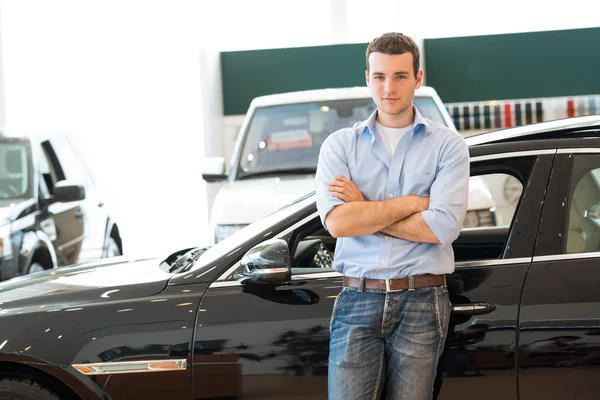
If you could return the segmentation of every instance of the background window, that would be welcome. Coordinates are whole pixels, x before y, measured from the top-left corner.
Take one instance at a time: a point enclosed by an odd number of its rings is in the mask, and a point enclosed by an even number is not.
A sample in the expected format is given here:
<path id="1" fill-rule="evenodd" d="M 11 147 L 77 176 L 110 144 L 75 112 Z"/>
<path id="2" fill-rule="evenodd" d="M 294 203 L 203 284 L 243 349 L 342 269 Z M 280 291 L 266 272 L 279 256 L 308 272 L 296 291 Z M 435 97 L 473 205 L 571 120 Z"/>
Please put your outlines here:
<path id="1" fill-rule="evenodd" d="M 567 231 L 564 253 L 600 252 L 600 155 L 575 155 L 571 177 L 571 190 L 569 194 L 569 209 Z"/>

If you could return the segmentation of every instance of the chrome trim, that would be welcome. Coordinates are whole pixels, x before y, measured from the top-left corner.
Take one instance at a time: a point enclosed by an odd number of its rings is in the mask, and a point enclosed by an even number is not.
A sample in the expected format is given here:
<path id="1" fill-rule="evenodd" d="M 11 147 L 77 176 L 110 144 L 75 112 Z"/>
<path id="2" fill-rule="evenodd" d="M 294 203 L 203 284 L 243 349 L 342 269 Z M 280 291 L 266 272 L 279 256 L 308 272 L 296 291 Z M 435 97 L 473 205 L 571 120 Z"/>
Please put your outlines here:
<path id="1" fill-rule="evenodd" d="M 308 279 L 319 278 L 334 278 L 336 277 L 343 278 L 343 274 L 339 272 L 335 271 L 332 271 L 328 272 L 318 273 L 302 274 L 294 275 L 292 276 L 292 280 Z"/>
<path id="2" fill-rule="evenodd" d="M 600 148 L 575 148 L 573 149 L 558 149 L 557 154 L 561 154 L 580 153 L 600 153 Z"/>
<path id="3" fill-rule="evenodd" d="M 537 256 L 533 257 L 533 262 L 546 262 L 551 261 L 572 260 L 583 259 L 596 258 L 600 258 L 600 252 L 591 252 L 587 253 L 583 253 L 561 254 L 553 255 Z"/>
<path id="4" fill-rule="evenodd" d="M 133 361 L 113 362 L 74 364 L 71 365 L 79 372 L 86 375 L 128 374 L 135 373 L 162 372 L 185 370 L 187 369 L 187 359 L 164 359 L 162 360 L 147 360 Z"/>
<path id="5" fill-rule="evenodd" d="M 471 163 L 476 162 L 498 159 L 501 159 L 518 157 L 534 155 L 541 155 L 556 154 L 556 149 L 548 149 L 544 150 L 533 150 L 514 152 L 505 153 L 501 153 L 479 156 L 469 158 Z"/>
<path id="6" fill-rule="evenodd" d="M 214 288 L 229 287 L 242 286 L 242 284 L 238 281 L 232 280 L 234 281 L 216 281 L 212 283 L 209 287 L 210 290 L 210 288 Z"/>
<path id="7" fill-rule="evenodd" d="M 458 262 L 455 263 L 455 268 L 463 268 L 482 267 L 503 265 L 522 264 L 533 262 L 531 257 L 523 257 L 521 258 L 496 259 L 488 260 L 478 260 Z"/>
<path id="8" fill-rule="evenodd" d="M 276 268 L 256 269 L 251 272 L 260 275 L 267 275 L 279 273 L 285 273 L 289 271 L 289 268 L 288 268 L 282 267 L 284 268 Z"/>

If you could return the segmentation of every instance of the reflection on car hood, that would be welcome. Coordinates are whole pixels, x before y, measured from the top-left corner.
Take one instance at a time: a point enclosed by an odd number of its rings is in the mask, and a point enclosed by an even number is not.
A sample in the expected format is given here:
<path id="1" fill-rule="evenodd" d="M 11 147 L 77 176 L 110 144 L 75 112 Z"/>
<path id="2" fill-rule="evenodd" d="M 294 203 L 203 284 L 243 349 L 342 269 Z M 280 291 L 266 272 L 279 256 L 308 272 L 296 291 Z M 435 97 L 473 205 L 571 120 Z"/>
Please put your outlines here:
<path id="1" fill-rule="evenodd" d="M 314 175 L 298 175 L 291 176 L 247 179 L 226 184 L 219 192 L 215 200 L 212 213 L 211 223 L 222 224 L 247 224 L 255 221 L 273 212 L 307 194 L 315 190 L 315 182 Z"/>
<path id="2" fill-rule="evenodd" d="M 0 226 L 4 225 L 4 224 L 12 222 L 13 219 L 12 214 L 13 214 L 12 209 L 9 205 L 3 202 L 0 202 Z"/>
<path id="3" fill-rule="evenodd" d="M 156 259 L 138 260 L 129 260 L 123 257 L 119 257 L 100 262 L 88 263 L 70 267 L 65 267 L 33 274 L 11 279 L 0 284 L 0 315 L 11 312 L 26 312 L 40 309 L 40 307 L 55 308 L 63 304 L 88 304 L 98 302 L 149 296 L 161 292 L 166 286 L 169 280 L 173 275 L 159 269 L 160 260 Z"/>

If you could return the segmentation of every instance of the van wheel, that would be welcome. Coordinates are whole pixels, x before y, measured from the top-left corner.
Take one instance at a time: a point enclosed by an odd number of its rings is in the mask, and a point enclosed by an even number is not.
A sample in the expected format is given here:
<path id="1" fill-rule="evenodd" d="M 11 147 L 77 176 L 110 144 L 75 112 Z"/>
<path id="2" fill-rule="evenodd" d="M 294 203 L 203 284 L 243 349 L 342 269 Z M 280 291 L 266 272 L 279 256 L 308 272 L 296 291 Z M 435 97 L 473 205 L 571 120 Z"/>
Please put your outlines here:
<path id="1" fill-rule="evenodd" d="M 37 262 L 35 262 L 31 264 L 28 270 L 28 274 L 44 271 L 45 269 L 43 265 Z"/>
<path id="2" fill-rule="evenodd" d="M 106 256 L 107 258 L 120 256 L 121 252 L 117 243 L 114 238 L 110 237 L 109 238 L 107 242 L 106 252 Z"/>
<path id="3" fill-rule="evenodd" d="M 52 391 L 50 388 L 43 386 L 29 378 L 23 378 L 15 376 L 4 376 L 0 378 L 0 400 L 34 400 L 41 399 L 56 400 L 65 399 Z"/>

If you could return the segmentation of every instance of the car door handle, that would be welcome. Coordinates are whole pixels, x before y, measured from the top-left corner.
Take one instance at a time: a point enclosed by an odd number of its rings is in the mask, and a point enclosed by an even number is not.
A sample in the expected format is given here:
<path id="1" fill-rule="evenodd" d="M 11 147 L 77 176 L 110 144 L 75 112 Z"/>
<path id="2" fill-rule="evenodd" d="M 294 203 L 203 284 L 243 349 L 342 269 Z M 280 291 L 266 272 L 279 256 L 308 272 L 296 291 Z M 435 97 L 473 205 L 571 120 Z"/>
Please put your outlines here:
<path id="1" fill-rule="evenodd" d="M 475 302 L 477 303 L 458 304 L 452 306 L 452 313 L 460 315 L 478 315 L 487 314 L 492 312 L 496 309 L 496 305 L 492 303 L 486 302 Z"/>

